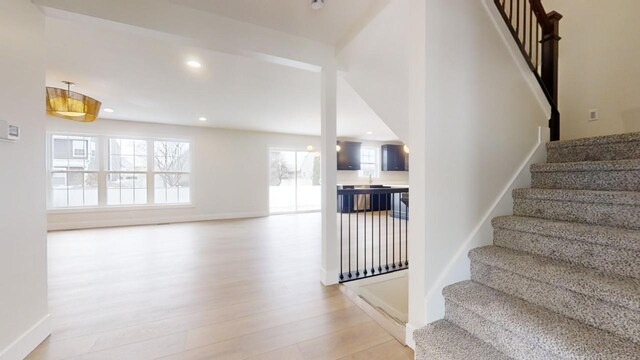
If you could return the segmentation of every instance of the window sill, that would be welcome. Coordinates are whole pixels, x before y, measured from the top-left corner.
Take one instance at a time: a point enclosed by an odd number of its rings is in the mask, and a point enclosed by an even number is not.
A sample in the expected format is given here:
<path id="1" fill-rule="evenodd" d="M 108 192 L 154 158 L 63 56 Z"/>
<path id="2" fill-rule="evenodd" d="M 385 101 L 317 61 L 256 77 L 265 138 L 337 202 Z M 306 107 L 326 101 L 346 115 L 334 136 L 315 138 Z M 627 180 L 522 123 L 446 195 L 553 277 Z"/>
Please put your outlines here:
<path id="1" fill-rule="evenodd" d="M 63 208 L 57 209 L 47 209 L 47 214 L 59 214 L 82 213 L 116 212 L 133 211 L 163 210 L 196 208 L 192 202 L 188 204 L 158 205 L 145 205 L 115 206 L 93 207 Z"/>

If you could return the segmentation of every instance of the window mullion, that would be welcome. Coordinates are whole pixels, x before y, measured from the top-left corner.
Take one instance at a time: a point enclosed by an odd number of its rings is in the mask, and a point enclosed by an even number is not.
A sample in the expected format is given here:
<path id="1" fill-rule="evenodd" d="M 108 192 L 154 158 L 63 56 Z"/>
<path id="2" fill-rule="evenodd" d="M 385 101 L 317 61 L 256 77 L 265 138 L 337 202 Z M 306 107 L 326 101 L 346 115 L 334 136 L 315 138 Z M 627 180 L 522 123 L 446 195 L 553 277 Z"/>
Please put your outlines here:
<path id="1" fill-rule="evenodd" d="M 147 204 L 155 204 L 155 171 L 154 167 L 155 165 L 154 161 L 155 151 L 155 144 L 153 140 L 147 140 Z"/>

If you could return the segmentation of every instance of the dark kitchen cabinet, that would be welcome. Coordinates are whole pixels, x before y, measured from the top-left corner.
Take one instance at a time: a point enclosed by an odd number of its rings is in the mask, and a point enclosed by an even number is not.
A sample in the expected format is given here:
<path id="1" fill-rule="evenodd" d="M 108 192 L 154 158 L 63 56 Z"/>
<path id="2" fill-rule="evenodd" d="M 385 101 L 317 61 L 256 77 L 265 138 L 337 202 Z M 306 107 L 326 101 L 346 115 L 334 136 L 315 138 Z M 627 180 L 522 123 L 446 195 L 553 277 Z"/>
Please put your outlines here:
<path id="1" fill-rule="evenodd" d="M 343 141 L 339 141 L 338 144 L 340 147 L 340 151 L 337 152 L 337 170 L 361 170 L 361 162 L 360 158 L 361 154 L 361 142 Z"/>
<path id="2" fill-rule="evenodd" d="M 404 152 L 404 145 L 386 144 L 381 146 L 381 159 L 382 157 L 381 166 L 381 171 L 408 171 L 409 169 L 408 153 Z"/>

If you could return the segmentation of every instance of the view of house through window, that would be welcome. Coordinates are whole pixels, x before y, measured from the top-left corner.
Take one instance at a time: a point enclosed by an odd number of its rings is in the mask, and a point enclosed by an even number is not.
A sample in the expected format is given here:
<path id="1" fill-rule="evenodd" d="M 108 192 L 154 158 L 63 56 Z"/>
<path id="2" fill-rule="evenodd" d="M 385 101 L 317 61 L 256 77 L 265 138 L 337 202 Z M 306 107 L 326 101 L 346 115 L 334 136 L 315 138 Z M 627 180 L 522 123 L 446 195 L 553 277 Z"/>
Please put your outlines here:
<path id="1" fill-rule="evenodd" d="M 50 174 L 49 208 L 65 208 L 84 207 L 184 204 L 191 202 L 190 179 L 191 163 L 189 142 L 148 139 L 129 139 L 125 138 L 60 135 L 51 135 L 50 160 L 49 170 Z"/>
<path id="2" fill-rule="evenodd" d="M 320 158 L 317 152 L 287 150 L 270 150 L 270 173 L 269 196 L 270 209 L 271 213 L 321 210 L 320 166 Z"/>
<path id="3" fill-rule="evenodd" d="M 53 207 L 97 206 L 99 202 L 98 185 L 98 175 L 99 165 L 97 139 L 93 137 L 71 136 L 60 136 L 54 135 L 51 139 L 51 159 L 50 168 L 51 202 Z"/>

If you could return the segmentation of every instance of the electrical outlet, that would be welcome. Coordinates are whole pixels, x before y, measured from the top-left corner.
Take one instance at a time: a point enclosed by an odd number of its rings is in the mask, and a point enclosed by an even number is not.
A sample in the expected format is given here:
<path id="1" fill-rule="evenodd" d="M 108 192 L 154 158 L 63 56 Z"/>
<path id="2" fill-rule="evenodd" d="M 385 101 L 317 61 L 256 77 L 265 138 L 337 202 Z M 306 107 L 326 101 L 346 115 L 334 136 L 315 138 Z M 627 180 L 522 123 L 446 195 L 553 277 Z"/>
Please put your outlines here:
<path id="1" fill-rule="evenodd" d="M 600 120 L 600 118 L 599 109 L 593 109 L 589 111 L 589 121 L 595 121 Z"/>

